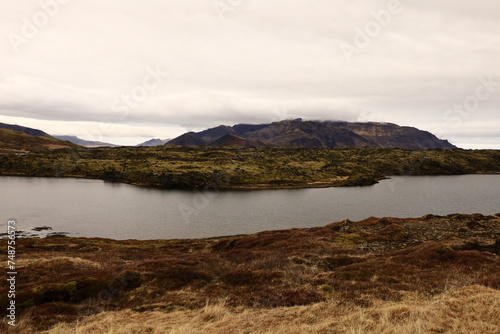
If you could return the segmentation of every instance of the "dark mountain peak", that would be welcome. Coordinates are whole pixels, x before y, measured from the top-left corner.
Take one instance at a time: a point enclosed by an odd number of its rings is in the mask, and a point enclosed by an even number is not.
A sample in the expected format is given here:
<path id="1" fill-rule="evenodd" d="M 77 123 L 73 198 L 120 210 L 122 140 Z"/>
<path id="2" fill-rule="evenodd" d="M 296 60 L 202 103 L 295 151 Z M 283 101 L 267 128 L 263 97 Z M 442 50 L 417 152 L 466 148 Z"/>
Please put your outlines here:
<path id="1" fill-rule="evenodd" d="M 0 128 L 13 130 L 16 131 L 22 132 L 30 135 L 43 137 L 47 137 L 52 138 L 52 136 L 41 130 L 36 129 L 22 126 L 18 125 L 14 125 L 2 123 L 0 123 Z"/>
<path id="2" fill-rule="evenodd" d="M 166 145 L 170 145 L 189 146 L 198 146 L 207 145 L 208 143 L 204 140 L 199 137 L 193 132 L 188 132 L 171 140 L 166 143 Z"/>
<path id="3" fill-rule="evenodd" d="M 207 142 L 211 142 L 227 134 L 235 132 L 232 127 L 224 125 L 222 125 L 202 131 L 195 134 L 198 137 Z"/>

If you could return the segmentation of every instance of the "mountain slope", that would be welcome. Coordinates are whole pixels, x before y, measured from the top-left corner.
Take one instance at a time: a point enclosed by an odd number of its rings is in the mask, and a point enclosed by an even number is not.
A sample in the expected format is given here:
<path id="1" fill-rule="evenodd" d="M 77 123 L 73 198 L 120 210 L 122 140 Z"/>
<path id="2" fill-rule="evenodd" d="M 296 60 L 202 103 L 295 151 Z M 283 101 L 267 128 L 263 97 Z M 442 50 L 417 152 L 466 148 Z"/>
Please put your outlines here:
<path id="1" fill-rule="evenodd" d="M 0 153 L 23 153 L 41 151 L 63 148 L 78 148 L 79 146 L 72 143 L 60 140 L 55 138 L 42 136 L 34 136 L 18 131 L 7 129 L 0 129 Z"/>
<path id="2" fill-rule="evenodd" d="M 390 123 L 359 123 L 337 122 L 333 122 L 334 125 L 351 131 L 359 135 L 376 143 L 381 147 L 396 148 L 396 147 L 409 149 L 438 148 L 451 149 L 456 147 L 448 142 L 449 141 L 439 139 L 431 133 L 426 131 L 420 130 L 414 127 L 400 126 Z"/>
<path id="3" fill-rule="evenodd" d="M 243 147 L 265 147 L 266 145 L 260 141 L 247 139 L 231 134 L 227 134 L 222 137 L 210 143 L 210 146 L 226 146 L 235 145 Z"/>
<path id="4" fill-rule="evenodd" d="M 73 136 L 64 135 L 62 136 L 55 136 L 53 137 L 64 141 L 68 141 L 75 144 L 82 146 L 91 148 L 92 147 L 117 147 L 118 145 L 97 141 L 90 141 L 78 138 L 79 137 Z"/>
<path id="5" fill-rule="evenodd" d="M 0 123 L 0 129 L 8 129 L 17 131 L 25 133 L 31 135 L 35 136 L 48 137 L 53 137 L 41 130 L 31 128 L 18 125 L 14 125 L 2 123 Z"/>
<path id="6" fill-rule="evenodd" d="M 256 131 L 246 133 L 245 137 L 256 140 L 258 139 L 267 144 L 272 146 L 289 147 L 329 148 L 354 147 L 377 147 L 377 144 L 349 130 L 336 127 L 327 122 L 304 121 L 297 119 L 298 120 L 276 122 L 271 124 Z"/>

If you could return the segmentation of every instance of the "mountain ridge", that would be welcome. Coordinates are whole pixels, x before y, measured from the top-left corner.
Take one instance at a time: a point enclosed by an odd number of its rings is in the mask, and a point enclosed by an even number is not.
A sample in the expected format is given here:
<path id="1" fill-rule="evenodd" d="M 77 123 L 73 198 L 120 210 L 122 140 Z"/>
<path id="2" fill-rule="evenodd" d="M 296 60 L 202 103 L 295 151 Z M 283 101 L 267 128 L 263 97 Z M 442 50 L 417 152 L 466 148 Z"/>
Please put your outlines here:
<path id="1" fill-rule="evenodd" d="M 54 138 L 54 137 L 45 132 L 41 130 L 28 127 L 22 126 L 16 124 L 12 124 L 0 123 L 0 128 L 3 129 L 8 129 L 21 132 L 30 135 L 44 137 Z"/>
<path id="2" fill-rule="evenodd" d="M 54 138 L 59 139 L 64 141 L 68 141 L 74 144 L 90 148 L 97 147 L 117 147 L 119 146 L 114 144 L 98 141 L 90 141 L 82 139 L 76 136 L 68 135 L 61 135 L 59 136 L 53 136 Z"/>
<path id="3" fill-rule="evenodd" d="M 418 149 L 436 148 L 445 149 L 457 148 L 446 140 L 439 139 L 433 133 L 408 126 L 402 126 L 392 123 L 329 121 L 316 121 L 299 119 L 287 120 L 265 124 L 237 124 L 232 126 L 222 125 L 197 132 L 188 132 L 166 143 L 184 146 L 200 146 L 205 145 L 216 146 L 233 145 L 248 146 L 253 144 L 256 146 L 283 147 L 330 148 L 363 147 Z M 218 140 L 227 135 L 234 136 L 231 141 L 227 138 L 223 141 Z"/>
<path id="4" fill-rule="evenodd" d="M 136 145 L 136 147 L 147 146 L 160 146 L 166 144 L 171 139 L 163 139 L 157 138 L 153 138 L 151 139 Z"/>

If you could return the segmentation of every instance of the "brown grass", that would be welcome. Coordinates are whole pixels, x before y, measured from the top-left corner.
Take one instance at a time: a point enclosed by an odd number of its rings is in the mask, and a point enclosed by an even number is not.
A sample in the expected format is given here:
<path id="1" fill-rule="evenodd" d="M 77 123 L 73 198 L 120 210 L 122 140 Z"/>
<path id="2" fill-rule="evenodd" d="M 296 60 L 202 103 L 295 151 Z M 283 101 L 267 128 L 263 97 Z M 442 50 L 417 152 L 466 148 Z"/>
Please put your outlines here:
<path id="1" fill-rule="evenodd" d="M 278 334 L 309 333 L 332 333 L 397 334 L 440 333 L 469 334 L 500 333 L 500 318 L 497 313 L 500 306 L 500 291 L 480 286 L 471 286 L 464 288 L 452 290 L 431 298 L 422 297 L 409 292 L 401 302 L 388 302 L 373 300 L 374 306 L 367 308 L 351 305 L 347 306 L 331 301 L 305 306 L 276 308 L 268 310 L 255 309 L 229 308 L 223 304 L 207 305 L 202 310 L 166 313 L 156 311 L 139 313 L 128 310 L 113 312 L 105 312 L 88 318 L 77 324 L 60 324 L 45 333 L 50 334 L 90 334 L 94 333 L 104 334 L 167 333 L 176 334 L 199 333 L 274 333 Z"/>
<path id="2" fill-rule="evenodd" d="M 17 239 L 18 278 L 16 298 L 18 315 L 25 329 L 18 333 L 33 333 L 56 330 L 114 333 L 132 333 L 165 332 L 180 333 L 203 332 L 240 333 L 245 326 L 253 333 L 279 332 L 344 333 L 395 333 L 397 329 L 411 333 L 467 332 L 464 328 L 488 329 L 485 324 L 499 324 L 488 320 L 488 314 L 496 311 L 500 286 L 500 216 L 464 215 L 451 215 L 446 217 L 428 216 L 419 219 L 371 218 L 361 222 L 346 221 L 313 228 L 263 232 L 251 235 L 197 240 L 116 240 L 92 238 Z M 7 289 L 6 285 L 0 287 L 0 309 L 7 306 Z M 476 316 L 467 307 L 480 303 L 481 297 L 485 300 Z M 154 327 L 154 316 L 159 316 L 161 327 Z M 5 323 L 0 323 L 0 333 L 7 328 Z M 7 252 L 3 243 L 0 251 Z"/>

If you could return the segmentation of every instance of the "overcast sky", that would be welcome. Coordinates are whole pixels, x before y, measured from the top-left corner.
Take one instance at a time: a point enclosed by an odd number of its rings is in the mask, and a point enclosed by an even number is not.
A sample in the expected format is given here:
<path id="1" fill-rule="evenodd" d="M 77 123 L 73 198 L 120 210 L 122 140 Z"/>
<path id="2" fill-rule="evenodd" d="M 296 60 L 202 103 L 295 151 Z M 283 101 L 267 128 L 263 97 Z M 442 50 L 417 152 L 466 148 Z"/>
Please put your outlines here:
<path id="1" fill-rule="evenodd" d="M 62 0 L 18 1 L 0 0 L 0 122 L 13 123 L 38 128 L 54 135 L 76 135 L 83 138 L 122 144 L 135 144 L 151 138 L 172 138 L 188 130 L 199 130 L 221 124 L 262 123 L 300 117 L 305 119 L 390 122 L 425 129 L 463 148 L 500 148 L 500 2 L 489 0 L 391 0 L 150 0 L 141 2 L 128 0 Z"/>

